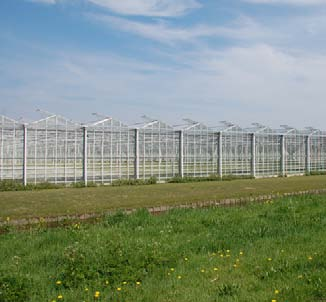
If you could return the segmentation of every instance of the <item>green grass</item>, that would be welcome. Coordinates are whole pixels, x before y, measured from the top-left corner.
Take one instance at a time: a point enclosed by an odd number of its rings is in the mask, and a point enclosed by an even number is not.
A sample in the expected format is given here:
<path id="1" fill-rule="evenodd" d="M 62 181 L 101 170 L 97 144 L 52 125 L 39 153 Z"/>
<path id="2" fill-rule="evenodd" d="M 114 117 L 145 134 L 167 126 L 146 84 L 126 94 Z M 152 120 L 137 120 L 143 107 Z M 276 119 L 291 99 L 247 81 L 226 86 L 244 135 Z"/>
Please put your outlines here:
<path id="1" fill-rule="evenodd" d="M 88 224 L 78 224 L 66 228 L 46 229 L 41 226 L 23 232 L 12 231 L 0 237 L 0 301 L 28 302 L 61 301 L 125 301 L 164 302 L 168 301 L 191 302 L 271 301 L 284 302 L 320 301 L 326 298 L 325 285 L 326 279 L 326 244 L 325 240 L 326 214 L 326 196 L 322 195 L 279 199 L 275 201 L 262 204 L 253 204 L 243 207 L 188 210 L 175 210 L 159 216 L 152 216 L 142 209 L 129 216 L 119 213 L 105 218 L 94 225 Z M 100 298 L 93 298 L 97 290 Z"/>
<path id="2" fill-rule="evenodd" d="M 4 220 L 8 217 L 13 218 L 38 217 L 79 214 L 88 213 L 100 213 L 114 209 L 133 208 L 138 208 L 162 205 L 171 205 L 239 197 L 254 196 L 265 194 L 276 193 L 293 192 L 301 190 L 322 189 L 326 189 L 326 176 L 301 176 L 297 177 L 260 179 L 249 179 L 220 182 L 176 183 L 161 184 L 142 186 L 106 186 L 91 188 L 67 188 L 52 190 L 24 191 L 8 192 L 0 192 L 0 219 Z"/>

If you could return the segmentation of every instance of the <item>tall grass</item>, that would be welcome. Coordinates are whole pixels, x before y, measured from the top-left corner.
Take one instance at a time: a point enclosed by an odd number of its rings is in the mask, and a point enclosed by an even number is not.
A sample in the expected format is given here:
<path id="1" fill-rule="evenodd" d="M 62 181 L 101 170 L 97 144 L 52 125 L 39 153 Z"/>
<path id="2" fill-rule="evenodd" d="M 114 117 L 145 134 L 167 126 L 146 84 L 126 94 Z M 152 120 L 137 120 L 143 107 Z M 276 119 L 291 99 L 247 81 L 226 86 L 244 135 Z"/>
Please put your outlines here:
<path id="1" fill-rule="evenodd" d="M 183 302 L 238 301 L 317 301 L 325 298 L 326 256 L 326 243 L 324 239 L 326 222 L 325 196 L 305 196 L 307 197 L 286 198 L 257 205 L 249 205 L 245 207 L 198 210 L 175 210 L 160 216 L 150 216 L 146 210 L 141 210 L 129 216 L 119 212 L 104 219 L 93 225 L 76 224 L 67 228 L 47 229 L 42 226 L 24 232 L 12 231 L 0 237 L 0 301 L 146 301 L 150 302 L 177 301 Z"/>

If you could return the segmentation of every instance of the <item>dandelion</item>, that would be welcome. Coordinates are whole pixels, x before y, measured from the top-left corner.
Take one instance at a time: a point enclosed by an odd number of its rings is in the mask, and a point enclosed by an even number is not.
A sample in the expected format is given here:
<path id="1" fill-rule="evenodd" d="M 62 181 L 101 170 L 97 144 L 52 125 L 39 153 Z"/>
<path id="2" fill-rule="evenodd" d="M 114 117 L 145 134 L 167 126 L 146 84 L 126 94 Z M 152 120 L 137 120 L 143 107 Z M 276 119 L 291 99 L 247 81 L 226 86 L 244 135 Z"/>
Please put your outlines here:
<path id="1" fill-rule="evenodd" d="M 279 290 L 276 289 L 274 292 L 275 294 L 279 294 Z"/>
<path id="2" fill-rule="evenodd" d="M 108 285 L 109 283 L 108 279 L 107 281 L 106 279 L 105 284 Z"/>
<path id="3" fill-rule="evenodd" d="M 177 278 L 180 279 L 183 277 L 179 275 Z"/>
<path id="4" fill-rule="evenodd" d="M 125 285 L 128 283 L 125 281 L 122 283 Z"/>
<path id="5" fill-rule="evenodd" d="M 100 292 L 98 291 L 96 291 L 94 295 L 95 300 L 96 299 L 100 297 Z"/>
<path id="6" fill-rule="evenodd" d="M 168 272 L 168 275 L 170 275 L 170 272 Z"/>
<path id="7" fill-rule="evenodd" d="M 228 255 L 227 253 L 226 257 L 230 257 L 229 253 Z"/>
<path id="8" fill-rule="evenodd" d="M 56 280 L 56 285 L 61 285 L 62 283 L 62 281 L 58 280 L 57 282 Z"/>
<path id="9" fill-rule="evenodd" d="M 270 302 L 277 302 L 277 300 L 276 299 L 272 299 L 272 301 Z"/>
<path id="10" fill-rule="evenodd" d="M 236 262 L 240 262 L 240 259 L 236 259 Z"/>
<path id="11" fill-rule="evenodd" d="M 171 271 L 173 272 L 175 269 L 174 268 L 170 268 Z"/>
<path id="12" fill-rule="evenodd" d="M 241 251 L 238 253 L 241 255 L 243 255 L 243 252 Z"/>
<path id="13" fill-rule="evenodd" d="M 57 297 L 57 299 L 61 300 L 62 298 L 63 300 L 63 297 L 60 293 Z"/>
<path id="14" fill-rule="evenodd" d="M 230 253 L 230 250 L 225 251 L 228 253 Z"/>
<path id="15" fill-rule="evenodd" d="M 237 266 L 237 264 L 234 264 L 233 267 L 236 268 Z"/>
<path id="16" fill-rule="evenodd" d="M 217 269 L 216 267 L 212 270 L 217 271 L 218 271 L 218 267 Z"/>
<path id="17" fill-rule="evenodd" d="M 205 269 L 201 269 L 201 273 L 204 273 L 205 271 Z"/>
<path id="18" fill-rule="evenodd" d="M 89 290 L 86 286 L 85 291 L 87 292 Z"/>
<path id="19" fill-rule="evenodd" d="M 186 261 L 188 261 L 188 258 L 186 257 L 183 259 Z"/>
<path id="20" fill-rule="evenodd" d="M 121 291 L 122 290 L 120 286 L 119 288 L 118 286 L 117 291 Z"/>
<path id="21" fill-rule="evenodd" d="M 266 260 L 271 261 L 272 261 L 272 258 L 269 258 Z"/>
<path id="22" fill-rule="evenodd" d="M 222 254 L 220 254 L 220 257 L 223 258 L 225 256 Z"/>
<path id="23" fill-rule="evenodd" d="M 309 256 L 308 259 L 310 261 L 313 259 L 312 256 Z"/>
<path id="24" fill-rule="evenodd" d="M 136 281 L 136 285 L 141 285 L 141 282 L 140 281 Z"/>
<path id="25" fill-rule="evenodd" d="M 302 279 L 303 277 L 303 275 L 298 275 L 298 279 Z"/>
<path id="26" fill-rule="evenodd" d="M 10 217 L 6 217 L 6 221 L 9 222 L 10 221 Z"/>

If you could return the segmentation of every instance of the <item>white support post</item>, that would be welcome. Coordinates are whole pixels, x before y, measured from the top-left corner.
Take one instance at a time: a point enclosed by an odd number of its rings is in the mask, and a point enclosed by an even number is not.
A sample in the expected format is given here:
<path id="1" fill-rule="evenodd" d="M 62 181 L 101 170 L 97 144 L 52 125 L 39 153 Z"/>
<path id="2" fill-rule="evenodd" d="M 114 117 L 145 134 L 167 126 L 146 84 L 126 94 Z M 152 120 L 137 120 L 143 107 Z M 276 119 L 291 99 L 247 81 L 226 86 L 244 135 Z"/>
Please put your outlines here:
<path id="1" fill-rule="evenodd" d="M 183 178 L 184 176 L 184 139 L 183 132 L 181 129 L 179 132 L 179 176 Z"/>
<path id="2" fill-rule="evenodd" d="M 139 179 L 139 129 L 135 129 L 135 154 L 134 169 L 135 167 L 134 175 L 135 179 Z"/>
<path id="3" fill-rule="evenodd" d="M 222 132 L 219 132 L 218 135 L 218 174 L 221 179 L 223 176 L 223 169 L 222 164 L 223 166 L 223 160 L 222 155 L 223 157 L 222 142 Z"/>
<path id="4" fill-rule="evenodd" d="M 88 159 L 88 150 L 87 133 L 87 127 L 83 127 L 83 180 L 85 184 L 86 187 L 87 183 L 88 177 L 87 169 L 88 163 L 87 165 Z"/>
<path id="5" fill-rule="evenodd" d="M 282 135 L 280 137 L 280 175 L 284 177 L 285 175 L 285 137 L 286 136 Z"/>
<path id="6" fill-rule="evenodd" d="M 27 127 L 24 123 L 23 128 L 23 183 L 25 187 L 27 184 Z"/>
<path id="7" fill-rule="evenodd" d="M 251 136 L 251 174 L 254 179 L 256 176 L 256 137 L 254 133 Z"/>
<path id="8" fill-rule="evenodd" d="M 311 141 L 310 136 L 308 136 L 306 137 L 305 146 L 305 156 L 306 154 L 305 158 L 306 170 L 306 174 L 309 175 L 311 171 Z"/>

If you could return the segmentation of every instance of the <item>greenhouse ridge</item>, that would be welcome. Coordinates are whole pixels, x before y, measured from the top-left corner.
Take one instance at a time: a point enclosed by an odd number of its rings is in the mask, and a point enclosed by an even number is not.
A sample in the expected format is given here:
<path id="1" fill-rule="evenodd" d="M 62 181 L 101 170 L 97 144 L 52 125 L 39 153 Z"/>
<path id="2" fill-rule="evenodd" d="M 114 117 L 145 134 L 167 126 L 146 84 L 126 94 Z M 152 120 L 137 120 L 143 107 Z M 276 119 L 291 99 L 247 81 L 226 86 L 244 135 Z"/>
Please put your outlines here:
<path id="1" fill-rule="evenodd" d="M 117 179 L 147 179 L 155 176 L 160 182 L 176 176 L 187 177 L 205 177 L 213 174 L 222 177 L 226 175 L 261 177 L 296 175 L 315 173 L 326 173 L 326 132 L 308 127 L 301 131 L 284 125 L 279 129 L 273 129 L 256 123 L 250 128 L 243 128 L 225 121 L 218 127 L 211 127 L 185 118 L 184 124 L 174 127 L 161 121 L 144 117 L 145 122 L 129 126 L 110 117 L 104 117 L 95 122 L 84 124 L 74 122 L 59 115 L 48 114 L 45 118 L 25 124 L 0 115 L 0 180 L 10 179 L 20 181 L 25 184 L 45 182 L 62 183 L 84 182 L 109 183 Z"/>

